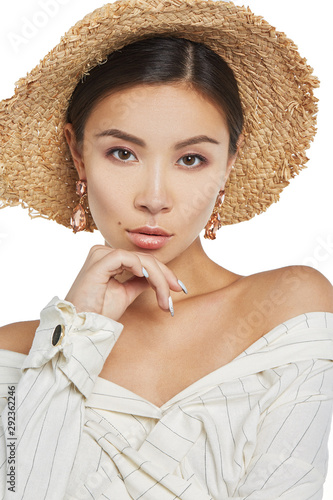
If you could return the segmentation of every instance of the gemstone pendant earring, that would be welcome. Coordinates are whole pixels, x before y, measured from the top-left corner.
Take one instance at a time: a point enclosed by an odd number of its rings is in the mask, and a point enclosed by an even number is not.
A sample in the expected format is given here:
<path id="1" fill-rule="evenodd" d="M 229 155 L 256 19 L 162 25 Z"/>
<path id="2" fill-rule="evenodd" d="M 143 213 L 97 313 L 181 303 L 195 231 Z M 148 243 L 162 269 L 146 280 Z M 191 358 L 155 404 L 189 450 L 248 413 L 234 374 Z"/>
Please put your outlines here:
<path id="1" fill-rule="evenodd" d="M 84 230 L 86 227 L 86 219 L 85 210 L 83 206 L 84 197 L 87 193 L 87 182 L 84 180 L 78 180 L 76 183 L 76 193 L 80 198 L 79 204 L 74 208 L 70 222 L 74 233 Z"/>
<path id="2" fill-rule="evenodd" d="M 225 195 L 225 191 L 220 189 L 213 212 L 205 228 L 205 231 L 204 238 L 213 240 L 216 239 L 216 234 L 217 230 L 221 228 L 222 224 L 221 223 L 221 218 L 219 212 L 222 206 L 224 199 Z"/>

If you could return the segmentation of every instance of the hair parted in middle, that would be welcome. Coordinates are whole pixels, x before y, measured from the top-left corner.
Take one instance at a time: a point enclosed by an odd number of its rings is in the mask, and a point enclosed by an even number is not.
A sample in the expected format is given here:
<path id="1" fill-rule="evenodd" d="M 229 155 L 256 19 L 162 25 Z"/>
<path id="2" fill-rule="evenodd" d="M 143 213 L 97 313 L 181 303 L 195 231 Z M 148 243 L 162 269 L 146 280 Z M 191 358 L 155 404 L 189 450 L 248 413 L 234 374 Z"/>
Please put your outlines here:
<path id="1" fill-rule="evenodd" d="M 86 122 L 95 105 L 105 97 L 118 91 L 144 84 L 184 84 L 212 101 L 218 106 L 226 121 L 230 137 L 229 146 L 229 157 L 237 152 L 237 142 L 242 131 L 244 122 L 243 112 L 236 79 L 232 70 L 224 59 L 204 44 L 182 38 L 157 36 L 139 40 L 111 53 L 105 62 L 95 67 L 79 81 L 70 99 L 66 118 L 67 122 L 72 124 L 78 146 L 82 147 Z"/>

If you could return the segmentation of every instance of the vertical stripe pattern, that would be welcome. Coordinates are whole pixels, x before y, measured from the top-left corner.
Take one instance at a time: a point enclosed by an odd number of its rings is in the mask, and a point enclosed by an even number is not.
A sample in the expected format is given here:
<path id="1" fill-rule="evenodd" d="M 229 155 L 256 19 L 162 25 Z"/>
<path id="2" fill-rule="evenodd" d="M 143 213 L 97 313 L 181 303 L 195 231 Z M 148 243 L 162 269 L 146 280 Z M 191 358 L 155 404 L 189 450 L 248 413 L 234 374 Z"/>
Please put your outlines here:
<path id="1" fill-rule="evenodd" d="M 328 467 L 328 439 L 330 434 L 333 406 L 333 313 L 318 312 L 304 313 L 279 325 L 258 340 L 232 361 L 198 380 L 159 407 L 127 389 L 98 376 L 107 357 L 122 331 L 122 324 L 95 313 L 77 313 L 73 304 L 55 297 L 41 312 L 41 319 L 29 356 L 0 349 L 0 498 L 27 500 L 131 499 L 140 500 L 266 500 L 270 499 L 295 500 L 321 500 Z M 11 438 L 8 428 L 8 386 L 14 386 L 16 395 L 16 492 L 12 493 L 7 490 L 8 455 L 7 444 Z M 66 333 L 58 345 L 52 346 L 52 333 L 59 324 L 64 326 Z"/>

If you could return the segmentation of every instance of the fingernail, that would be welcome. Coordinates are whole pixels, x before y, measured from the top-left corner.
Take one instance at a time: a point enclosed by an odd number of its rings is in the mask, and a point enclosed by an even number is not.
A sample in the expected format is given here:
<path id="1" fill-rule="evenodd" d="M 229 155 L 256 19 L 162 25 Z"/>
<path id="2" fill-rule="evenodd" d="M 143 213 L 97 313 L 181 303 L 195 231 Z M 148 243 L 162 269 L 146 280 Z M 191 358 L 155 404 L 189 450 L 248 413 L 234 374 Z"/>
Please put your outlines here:
<path id="1" fill-rule="evenodd" d="M 178 282 L 179 284 L 182 288 L 185 294 L 189 293 L 188 292 L 186 287 L 178 278 Z"/>
<path id="2" fill-rule="evenodd" d="M 169 309 L 171 313 L 172 318 L 174 316 L 174 312 L 173 303 L 171 296 L 169 296 Z"/>
<path id="3" fill-rule="evenodd" d="M 142 271 L 145 277 L 148 278 L 149 276 L 149 275 L 146 269 L 142 266 Z"/>

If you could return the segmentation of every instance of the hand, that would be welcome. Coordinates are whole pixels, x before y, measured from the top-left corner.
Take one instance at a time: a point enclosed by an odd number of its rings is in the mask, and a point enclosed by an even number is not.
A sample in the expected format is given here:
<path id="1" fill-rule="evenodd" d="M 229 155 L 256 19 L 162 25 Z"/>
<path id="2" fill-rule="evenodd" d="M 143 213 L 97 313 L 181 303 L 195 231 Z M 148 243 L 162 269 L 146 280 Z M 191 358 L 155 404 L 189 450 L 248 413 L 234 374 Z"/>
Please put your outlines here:
<path id="1" fill-rule="evenodd" d="M 145 253 L 128 251 L 123 249 L 114 249 L 101 245 L 94 245 L 90 250 L 86 260 L 65 299 L 73 304 L 78 312 L 94 312 L 118 321 L 130 304 L 145 290 L 151 287 L 155 290 L 158 304 L 161 309 L 169 312 L 169 303 L 170 289 L 177 291 L 183 291 L 175 275 L 169 268 L 153 256 Z M 123 283 L 117 281 L 114 277 L 125 270 L 129 270 L 135 275 Z M 145 278 L 142 270 L 142 265 L 147 271 L 150 278 Z"/>

